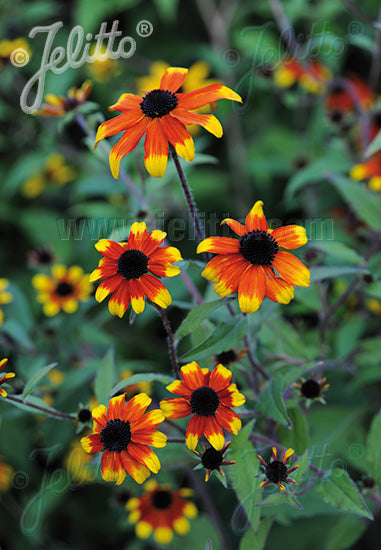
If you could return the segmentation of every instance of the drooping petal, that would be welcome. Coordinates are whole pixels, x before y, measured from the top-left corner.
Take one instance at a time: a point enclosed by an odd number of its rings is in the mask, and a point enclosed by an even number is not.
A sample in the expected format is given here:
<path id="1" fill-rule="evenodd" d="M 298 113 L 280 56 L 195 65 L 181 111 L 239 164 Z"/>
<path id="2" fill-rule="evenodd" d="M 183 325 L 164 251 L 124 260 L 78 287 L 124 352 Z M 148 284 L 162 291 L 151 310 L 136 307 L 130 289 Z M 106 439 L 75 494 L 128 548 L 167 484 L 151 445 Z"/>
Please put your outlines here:
<path id="1" fill-rule="evenodd" d="M 189 388 L 193 390 L 203 386 L 205 382 L 204 381 L 205 379 L 201 367 L 194 361 L 181 367 L 181 373 L 184 381 Z"/>
<path id="2" fill-rule="evenodd" d="M 268 227 L 267 221 L 264 215 L 263 210 L 263 201 L 257 201 L 252 208 L 246 218 L 245 223 L 248 232 L 258 230 L 267 231 Z"/>
<path id="3" fill-rule="evenodd" d="M 247 232 L 246 227 L 237 221 L 228 217 L 221 222 L 221 226 L 225 224 L 229 226 L 238 236 L 242 236 Z"/>
<path id="4" fill-rule="evenodd" d="M 115 481 L 117 485 L 121 484 L 125 478 L 126 474 L 125 470 L 122 465 L 120 460 L 119 453 L 110 452 L 107 450 L 105 450 L 102 455 L 101 462 L 101 472 L 102 478 L 106 481 L 111 482 Z"/>
<path id="5" fill-rule="evenodd" d="M 224 297 L 237 291 L 238 289 L 241 277 L 250 264 L 247 260 L 243 259 L 241 255 L 237 253 L 238 258 L 233 262 L 228 263 L 225 269 L 220 273 L 218 282 L 214 286 L 214 290 L 220 297 Z"/>
<path id="6" fill-rule="evenodd" d="M 128 453 L 139 462 L 143 464 L 150 470 L 154 473 L 158 473 L 161 467 L 160 462 L 158 458 L 154 452 L 147 446 L 136 443 L 131 442 L 128 446 Z"/>
<path id="7" fill-rule="evenodd" d="M 186 432 L 186 443 L 187 447 L 191 450 L 195 450 L 197 446 L 199 438 L 204 434 L 204 430 L 206 425 L 206 417 L 201 416 L 197 415 L 193 415 L 188 424 Z"/>
<path id="8" fill-rule="evenodd" d="M 188 69 L 175 67 L 169 67 L 165 72 L 161 79 L 160 86 L 160 90 L 167 90 L 171 92 L 176 92 L 182 85 L 188 73 Z"/>
<path id="9" fill-rule="evenodd" d="M 202 272 L 202 276 L 208 280 L 215 283 L 219 281 L 221 275 L 228 266 L 232 264 L 235 264 L 237 260 L 242 260 L 242 255 L 238 253 L 234 254 L 219 255 L 213 258 L 207 264 Z M 247 261 L 246 268 L 249 264 Z"/>
<path id="10" fill-rule="evenodd" d="M 169 306 L 172 300 L 170 294 L 164 284 L 159 280 L 150 274 L 144 274 L 137 282 L 140 286 L 144 294 L 153 302 L 165 309 Z"/>
<path id="11" fill-rule="evenodd" d="M 212 134 L 219 138 L 223 135 L 223 129 L 221 124 L 217 118 L 213 115 L 200 114 L 192 113 L 183 109 L 177 108 L 170 112 L 170 115 L 180 121 L 180 123 L 187 125 L 199 124 Z"/>
<path id="12" fill-rule="evenodd" d="M 281 227 L 276 229 L 271 232 L 271 236 L 275 239 L 280 246 L 287 249 L 295 249 L 300 247 L 306 244 L 307 240 L 306 231 L 304 227 L 295 225 Z"/>
<path id="13" fill-rule="evenodd" d="M 120 459 L 124 469 L 126 470 L 137 483 L 142 484 L 149 477 L 150 473 L 149 469 L 143 464 L 138 461 L 126 451 L 122 451 L 120 454 Z"/>
<path id="14" fill-rule="evenodd" d="M 121 95 L 116 103 L 108 107 L 108 110 L 117 111 L 121 112 L 140 109 L 140 104 L 144 99 L 140 96 L 126 93 Z"/>
<path id="15" fill-rule="evenodd" d="M 294 297 L 294 287 L 285 282 L 282 278 L 276 276 L 272 269 L 266 269 L 267 266 L 264 267 L 265 271 L 267 275 L 266 280 L 266 284 L 265 295 L 270 299 L 275 302 L 284 304 L 288 304 Z"/>
<path id="16" fill-rule="evenodd" d="M 138 279 L 131 279 L 129 282 L 130 291 L 131 305 L 136 314 L 139 314 L 143 312 L 145 308 L 145 295 L 144 288 Z"/>
<path id="17" fill-rule="evenodd" d="M 164 116 L 161 120 L 161 125 L 166 138 L 172 145 L 175 149 L 178 155 L 188 161 L 193 160 L 195 155 L 195 146 L 191 134 L 186 130 L 185 126 L 174 117 Z"/>
<path id="18" fill-rule="evenodd" d="M 137 145 L 144 134 L 148 130 L 151 119 L 147 117 L 144 117 L 132 127 L 126 131 L 124 133 L 117 143 L 113 146 L 110 152 L 109 160 L 111 172 L 114 178 L 118 180 L 120 162 L 122 158 L 132 151 Z"/>
<path id="19" fill-rule="evenodd" d="M 168 158 L 168 141 L 163 131 L 159 118 L 156 118 L 151 121 L 149 126 L 148 126 L 144 145 L 145 153 L 144 160 L 147 171 L 154 177 L 163 177 L 165 172 Z"/>
<path id="20" fill-rule="evenodd" d="M 310 284 L 310 273 L 307 267 L 297 258 L 288 252 L 280 251 L 276 255 L 272 263 L 273 267 L 286 282 L 292 285 L 304 287 L 308 287 Z"/>
<path id="21" fill-rule="evenodd" d="M 101 302 L 110 294 L 114 292 L 119 288 L 123 281 L 123 276 L 117 274 L 102 282 L 98 287 L 95 294 L 95 298 L 97 302 Z"/>
<path id="22" fill-rule="evenodd" d="M 221 405 L 217 409 L 215 413 L 216 419 L 221 426 L 228 431 L 236 435 L 240 430 L 242 426 L 241 420 L 237 414 L 229 408 L 225 407 Z"/>
<path id="23" fill-rule="evenodd" d="M 197 248 L 197 253 L 208 252 L 219 254 L 233 254 L 239 252 L 239 242 L 237 239 L 226 237 L 208 237 L 199 244 Z"/>
<path id="24" fill-rule="evenodd" d="M 168 398 L 160 401 L 160 406 L 163 412 L 167 418 L 182 418 L 192 414 L 192 409 L 190 405 L 188 400 L 184 398 Z"/>
<path id="25" fill-rule="evenodd" d="M 217 392 L 221 391 L 229 386 L 232 374 L 232 372 L 221 364 L 220 364 L 215 367 L 211 373 L 209 382 L 209 386 Z"/>
<path id="26" fill-rule="evenodd" d="M 144 116 L 143 112 L 139 110 L 134 110 L 125 112 L 123 114 L 119 115 L 112 119 L 106 121 L 99 126 L 97 132 L 95 142 L 94 149 L 96 149 L 100 140 L 114 135 L 123 131 L 127 130 L 133 126 L 141 120 Z"/>
<path id="27" fill-rule="evenodd" d="M 242 102 L 242 100 L 239 95 L 229 88 L 220 84 L 214 84 L 183 94 L 178 94 L 178 106 L 186 110 L 195 110 L 203 106 L 211 103 L 220 99 L 227 99 L 235 101 Z"/>
<path id="28" fill-rule="evenodd" d="M 217 450 L 221 450 L 223 447 L 225 442 L 222 428 L 217 419 L 217 413 L 215 418 L 214 416 L 205 417 L 204 430 L 204 434 L 207 439 L 212 446 Z"/>
<path id="29" fill-rule="evenodd" d="M 244 272 L 241 278 L 238 289 L 238 295 L 239 307 L 243 313 L 252 313 L 258 310 L 264 298 L 266 285 L 266 278 L 265 273 L 261 266 L 252 265 Z"/>

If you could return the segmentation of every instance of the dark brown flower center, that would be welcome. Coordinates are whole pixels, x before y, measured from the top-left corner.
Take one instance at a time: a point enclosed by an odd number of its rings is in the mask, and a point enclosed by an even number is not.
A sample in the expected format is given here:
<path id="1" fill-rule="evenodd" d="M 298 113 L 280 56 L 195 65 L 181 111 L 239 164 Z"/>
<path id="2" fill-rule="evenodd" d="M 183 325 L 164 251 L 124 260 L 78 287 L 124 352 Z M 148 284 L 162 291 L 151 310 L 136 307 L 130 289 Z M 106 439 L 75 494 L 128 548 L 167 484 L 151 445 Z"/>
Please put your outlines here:
<path id="1" fill-rule="evenodd" d="M 176 94 L 167 90 L 155 89 L 150 92 L 145 96 L 140 104 L 141 111 L 147 116 L 153 118 L 161 117 L 167 115 L 171 111 L 177 107 L 178 101 Z"/>
<path id="2" fill-rule="evenodd" d="M 320 385 L 314 380 L 310 379 L 308 380 L 302 384 L 301 389 L 301 393 L 302 393 L 304 397 L 309 398 L 311 399 L 316 398 L 320 395 L 321 389 Z"/>
<path id="3" fill-rule="evenodd" d="M 100 433 L 101 435 L 100 441 L 103 443 L 103 451 L 107 450 L 111 452 L 120 452 L 126 448 L 131 441 L 131 430 L 129 421 L 123 421 L 119 419 L 113 419 L 115 420 L 110 420 Z"/>
<path id="4" fill-rule="evenodd" d="M 226 351 L 216 355 L 216 360 L 221 364 L 225 366 L 233 363 L 237 360 L 237 356 L 236 352 L 232 349 L 227 351 Z"/>
<path id="5" fill-rule="evenodd" d="M 89 422 L 92 417 L 91 411 L 88 409 L 84 408 L 84 409 L 79 410 L 78 415 L 78 420 L 83 423 Z"/>
<path id="6" fill-rule="evenodd" d="M 148 257 L 144 253 L 139 250 L 132 249 L 126 251 L 122 253 L 118 260 L 118 272 L 126 279 L 137 279 L 144 274 L 148 272 Z"/>
<path id="7" fill-rule="evenodd" d="M 265 471 L 267 479 L 272 482 L 275 483 L 281 482 L 286 480 L 288 472 L 287 466 L 282 462 L 277 460 L 269 463 Z"/>
<path id="8" fill-rule="evenodd" d="M 72 287 L 74 286 L 69 283 L 65 282 L 59 282 L 56 288 L 56 294 L 57 294 L 62 297 L 64 297 L 68 296 L 73 293 L 74 288 Z"/>
<path id="9" fill-rule="evenodd" d="M 154 508 L 162 510 L 165 509 L 169 508 L 171 505 L 173 500 L 171 492 L 167 490 L 156 490 L 152 496 L 152 504 Z"/>
<path id="10" fill-rule="evenodd" d="M 255 230 L 244 235 L 240 240 L 239 250 L 245 259 L 255 265 L 271 265 L 279 248 L 278 244 L 272 236 L 265 231 Z"/>
<path id="11" fill-rule="evenodd" d="M 190 401 L 190 405 L 194 414 L 197 414 L 203 416 L 210 416 L 214 415 L 219 405 L 220 401 L 218 396 L 216 392 L 211 388 L 207 386 L 203 386 L 193 391 Z"/>
<path id="12" fill-rule="evenodd" d="M 219 469 L 223 461 L 222 452 L 217 450 L 212 447 L 205 450 L 201 458 L 202 465 L 207 469 L 213 470 L 215 469 Z"/>

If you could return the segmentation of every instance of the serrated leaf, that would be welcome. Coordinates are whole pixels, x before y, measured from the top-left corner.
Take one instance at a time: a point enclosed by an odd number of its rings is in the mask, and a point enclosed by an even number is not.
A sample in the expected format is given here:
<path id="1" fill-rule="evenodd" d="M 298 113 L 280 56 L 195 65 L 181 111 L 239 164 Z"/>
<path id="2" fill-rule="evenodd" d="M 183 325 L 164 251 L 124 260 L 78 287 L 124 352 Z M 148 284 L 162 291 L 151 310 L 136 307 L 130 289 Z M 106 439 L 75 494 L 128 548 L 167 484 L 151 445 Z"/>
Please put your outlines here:
<path id="1" fill-rule="evenodd" d="M 374 478 L 377 483 L 381 483 L 381 436 L 380 438 L 381 430 L 381 412 L 377 412 L 379 413 L 373 418 L 368 435 L 366 443 L 366 449 L 365 453 L 367 461 L 369 466 L 370 476 Z"/>
<path id="2" fill-rule="evenodd" d="M 110 348 L 106 354 L 99 367 L 96 374 L 94 385 L 94 389 L 95 395 L 97 399 L 100 404 L 107 404 L 108 400 L 108 395 L 110 391 L 113 386 L 115 379 L 115 368 L 114 349 Z"/>
<path id="3" fill-rule="evenodd" d="M 363 258 L 354 250 L 343 243 L 338 241 L 320 240 L 318 241 L 309 241 L 309 245 L 314 248 L 318 248 L 329 255 L 334 257 L 336 259 L 355 264 L 360 264 L 363 262 Z"/>
<path id="4" fill-rule="evenodd" d="M 230 322 L 224 323 L 220 323 L 217 327 L 202 343 L 191 350 L 186 354 L 180 357 L 183 362 L 195 360 L 195 361 L 218 354 L 224 351 L 227 351 L 233 348 L 241 342 L 248 330 L 247 319 L 243 318 L 238 321 L 234 317 Z"/>
<path id="5" fill-rule="evenodd" d="M 325 479 L 323 479 L 318 487 L 318 492 L 320 496 L 325 502 L 330 504 L 337 509 L 346 512 L 351 512 L 362 517 L 373 520 L 373 516 L 364 501 L 356 485 L 345 470 L 337 468 L 330 471 Z"/>
<path id="6" fill-rule="evenodd" d="M 35 387 L 42 378 L 52 369 L 58 364 L 55 362 L 43 367 L 40 369 L 30 378 L 25 386 L 22 396 L 23 399 L 32 392 Z"/>
<path id="7" fill-rule="evenodd" d="M 283 401 L 284 381 L 282 377 L 276 376 L 268 382 L 265 388 L 259 396 L 256 405 L 256 409 L 260 411 L 266 418 L 270 418 L 289 428 L 291 424 L 290 418 L 288 417 L 286 408 Z"/>
<path id="8" fill-rule="evenodd" d="M 267 538 L 272 526 L 275 519 L 270 517 L 261 521 L 259 528 L 256 532 L 250 528 L 247 532 L 242 539 L 239 550 L 263 550 L 265 546 Z"/>
<path id="9" fill-rule="evenodd" d="M 378 152 L 381 148 L 381 131 L 380 129 L 377 135 L 371 142 L 367 148 L 365 152 L 365 156 L 368 157 L 372 156 L 374 153 Z"/>
<path id="10" fill-rule="evenodd" d="M 219 299 L 221 300 L 216 300 L 202 304 L 192 309 L 185 319 L 182 322 L 178 328 L 174 336 L 175 340 L 178 341 L 191 332 L 197 328 L 201 322 L 205 320 L 208 316 L 216 310 L 223 305 L 227 303 L 228 299 Z"/>
<path id="11" fill-rule="evenodd" d="M 376 194 L 365 187 L 360 183 L 354 182 L 348 178 L 334 174 L 328 174 L 329 181 L 333 185 L 356 214 L 366 225 L 379 231 L 381 231 L 381 218 L 380 214 L 381 210 L 381 198 Z"/>
<path id="12" fill-rule="evenodd" d="M 173 381 L 173 377 L 172 377 L 158 373 L 141 373 L 130 376 L 126 379 L 119 382 L 109 391 L 108 398 L 125 388 L 126 386 L 144 382 L 149 382 L 158 381 L 164 385 L 168 385 Z"/>
<path id="13" fill-rule="evenodd" d="M 341 277 L 345 275 L 350 275 L 354 274 L 357 275 L 360 273 L 366 272 L 367 271 L 366 267 L 362 268 L 350 266 L 317 266 L 310 269 L 311 278 L 311 282 L 315 282 L 321 280 L 333 278 Z"/>

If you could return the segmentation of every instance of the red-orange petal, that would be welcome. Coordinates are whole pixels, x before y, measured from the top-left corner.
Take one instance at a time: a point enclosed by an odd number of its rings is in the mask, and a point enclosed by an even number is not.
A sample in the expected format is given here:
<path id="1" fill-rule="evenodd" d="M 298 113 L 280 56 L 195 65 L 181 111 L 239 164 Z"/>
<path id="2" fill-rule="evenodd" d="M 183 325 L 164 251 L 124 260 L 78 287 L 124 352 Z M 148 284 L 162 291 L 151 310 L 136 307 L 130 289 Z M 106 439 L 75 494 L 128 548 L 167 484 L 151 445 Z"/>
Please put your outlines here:
<path id="1" fill-rule="evenodd" d="M 225 441 L 223 432 L 222 428 L 217 419 L 218 417 L 210 416 L 205 418 L 204 429 L 204 434 L 207 439 L 212 446 L 217 450 L 221 450 L 224 446 Z"/>
<path id="2" fill-rule="evenodd" d="M 280 246 L 287 249 L 295 249 L 300 247 L 306 244 L 307 240 L 306 231 L 304 227 L 295 225 L 281 227 L 276 229 L 271 232 L 271 236 L 275 239 Z"/>
<path id="3" fill-rule="evenodd" d="M 170 116 L 175 118 L 181 123 L 187 125 L 199 124 L 203 127 L 209 132 L 219 138 L 223 135 L 223 129 L 220 122 L 214 115 L 208 114 L 198 114 L 190 112 L 179 108 L 177 108 L 170 112 Z"/>
<path id="4" fill-rule="evenodd" d="M 236 434 L 240 431 L 242 425 L 240 417 L 233 411 L 229 408 L 220 405 L 217 409 L 215 413 L 216 419 L 221 426 L 225 429 L 231 433 Z"/>
<path id="5" fill-rule="evenodd" d="M 136 281 L 138 285 L 140 285 L 141 292 L 145 294 L 151 301 L 163 308 L 167 308 L 170 304 L 172 300 L 170 294 L 164 284 L 158 279 L 151 274 L 147 273 L 142 276 L 138 281 Z"/>
<path id="6" fill-rule="evenodd" d="M 266 277 L 266 284 L 265 295 L 270 299 L 275 302 L 284 304 L 288 304 L 292 300 L 294 296 L 294 287 L 289 284 L 281 278 L 276 276 L 272 270 L 266 270 L 265 268 L 266 273 L 271 273 L 270 277 Z"/>
<path id="7" fill-rule="evenodd" d="M 268 230 L 268 224 L 263 212 L 263 201 L 257 201 L 254 205 L 251 210 L 247 216 L 245 221 L 246 227 L 248 232 L 257 230 L 266 231 Z"/>
<path id="8" fill-rule="evenodd" d="M 103 447 L 103 443 L 100 442 L 100 435 L 101 434 L 97 433 L 96 434 L 92 434 L 88 436 L 81 438 L 81 444 L 84 450 L 89 453 L 93 453 L 101 451 Z"/>
<path id="9" fill-rule="evenodd" d="M 135 421 L 141 418 L 147 408 L 150 404 L 152 400 L 146 393 L 141 393 L 136 395 L 127 402 L 124 409 L 124 413 L 123 419 L 131 421 L 129 422 Z"/>
<path id="10" fill-rule="evenodd" d="M 221 391 L 229 386 L 232 374 L 232 372 L 221 364 L 218 364 L 213 370 L 210 375 L 209 386 L 211 387 L 217 392 Z"/>
<path id="11" fill-rule="evenodd" d="M 229 226 L 238 236 L 242 236 L 247 232 L 246 227 L 237 221 L 228 217 L 221 222 L 221 226 L 225 224 Z"/>
<path id="12" fill-rule="evenodd" d="M 140 96 L 126 93 L 121 95 L 116 103 L 108 107 L 108 110 L 123 112 L 124 111 L 136 110 L 140 110 L 140 104 L 144 99 Z"/>
<path id="13" fill-rule="evenodd" d="M 159 118 L 155 118 L 150 123 L 147 130 L 144 146 L 145 152 L 144 160 L 147 171 L 154 177 L 163 177 L 166 168 L 168 157 L 168 141 L 163 131 Z"/>
<path id="14" fill-rule="evenodd" d="M 158 251 L 158 247 L 162 244 L 166 236 L 166 233 L 160 230 L 152 230 L 147 236 L 142 243 L 141 250 L 143 252 L 148 256 L 151 257 L 151 255 Z"/>
<path id="15" fill-rule="evenodd" d="M 97 131 L 94 148 L 95 150 L 100 140 L 109 137 L 126 130 L 130 128 L 140 121 L 144 116 L 142 111 L 133 110 L 122 113 L 124 114 L 119 115 L 112 119 L 106 121 L 99 126 Z"/>
<path id="16" fill-rule="evenodd" d="M 131 227 L 129 236 L 128 241 L 128 249 L 135 249 L 142 250 L 142 249 L 147 238 L 147 230 L 145 222 L 134 222 Z"/>
<path id="17" fill-rule="evenodd" d="M 233 254 L 239 252 L 239 242 L 237 239 L 226 237 L 208 237 L 199 244 L 197 248 L 197 253 L 208 252 L 219 254 Z"/>
<path id="18" fill-rule="evenodd" d="M 132 457 L 138 462 L 143 464 L 150 470 L 154 473 L 158 473 L 160 468 L 160 464 L 159 460 L 154 452 L 147 446 L 136 443 L 131 442 L 128 446 L 128 454 Z"/>
<path id="19" fill-rule="evenodd" d="M 191 135 L 180 121 L 173 117 L 169 116 L 164 116 L 161 120 L 161 125 L 167 140 L 170 142 L 175 149 L 178 155 L 188 161 L 193 160 L 195 155 L 195 146 Z"/>
<path id="20" fill-rule="evenodd" d="M 171 92 L 176 92 L 181 87 L 185 80 L 188 73 L 188 69 L 175 67 L 169 67 L 165 72 L 161 79 L 160 86 L 160 90 L 167 90 Z"/>
<path id="21" fill-rule="evenodd" d="M 122 158 L 131 152 L 137 145 L 149 126 L 151 119 L 147 117 L 143 117 L 139 122 L 126 131 L 116 144 L 111 148 L 109 159 L 110 167 L 112 174 L 115 179 L 118 179 L 120 162 Z"/>
<path id="22" fill-rule="evenodd" d="M 95 248 L 104 256 L 113 260 L 118 260 L 120 256 L 124 251 L 124 249 L 122 245 L 114 241 L 106 239 L 101 239 L 95 244 Z"/>
<path id="23" fill-rule="evenodd" d="M 118 289 L 114 292 L 109 301 L 108 306 L 109 310 L 112 315 L 117 315 L 121 318 L 125 313 L 128 307 L 130 302 L 130 298 L 129 285 L 130 281 L 123 279 Z"/>
<path id="24" fill-rule="evenodd" d="M 204 430 L 206 423 L 206 417 L 201 416 L 197 415 L 193 415 L 190 420 L 187 427 L 186 434 L 186 444 L 189 449 L 195 450 L 197 446 L 199 438 L 204 434 Z"/>
<path id="25" fill-rule="evenodd" d="M 285 281 L 291 285 L 306 287 L 310 286 L 310 273 L 307 267 L 297 258 L 288 252 L 280 251 L 276 255 L 272 263 L 274 268 Z"/>
<path id="26" fill-rule="evenodd" d="M 128 472 L 135 481 L 140 484 L 142 483 L 149 477 L 150 473 L 149 469 L 143 464 L 137 460 L 126 451 L 122 451 L 120 454 L 120 459 L 124 469 Z"/>
<path id="27" fill-rule="evenodd" d="M 178 106 L 186 110 L 195 110 L 203 106 L 211 103 L 220 99 L 227 99 L 235 101 L 242 102 L 242 100 L 239 95 L 227 87 L 220 84 L 214 84 L 183 94 L 178 94 Z"/>
<path id="28" fill-rule="evenodd" d="M 252 313 L 258 310 L 263 300 L 265 293 L 266 281 L 265 272 L 261 266 L 252 265 L 244 272 L 241 278 L 238 289 L 238 295 L 239 307 L 243 313 Z"/>
<path id="29" fill-rule="evenodd" d="M 182 418 L 188 416 L 192 413 L 192 409 L 189 403 L 189 399 L 184 398 L 170 398 L 164 399 L 160 401 L 160 407 L 166 417 L 171 419 Z"/>
<path id="30" fill-rule="evenodd" d="M 200 366 L 194 361 L 186 365 L 181 368 L 181 372 L 183 379 L 186 384 L 190 389 L 194 390 L 204 385 L 205 379 L 204 375 Z"/>

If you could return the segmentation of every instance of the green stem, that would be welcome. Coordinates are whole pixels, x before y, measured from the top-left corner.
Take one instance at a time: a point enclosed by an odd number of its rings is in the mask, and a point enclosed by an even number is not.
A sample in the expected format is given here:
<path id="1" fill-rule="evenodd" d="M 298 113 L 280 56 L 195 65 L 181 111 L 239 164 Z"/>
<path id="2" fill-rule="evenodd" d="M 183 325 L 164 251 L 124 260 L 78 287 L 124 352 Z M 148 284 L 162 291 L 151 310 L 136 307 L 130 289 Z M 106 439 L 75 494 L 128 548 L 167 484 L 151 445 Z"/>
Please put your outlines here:
<path id="1" fill-rule="evenodd" d="M 56 418 L 69 420 L 74 421 L 78 421 L 76 416 L 61 412 L 54 409 L 47 408 L 31 403 L 26 400 L 20 399 L 12 395 L 8 394 L 6 398 L 7 400 L 15 402 L 44 413 L 52 417 Z"/>

